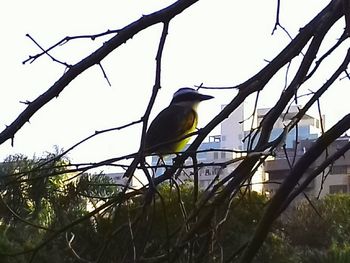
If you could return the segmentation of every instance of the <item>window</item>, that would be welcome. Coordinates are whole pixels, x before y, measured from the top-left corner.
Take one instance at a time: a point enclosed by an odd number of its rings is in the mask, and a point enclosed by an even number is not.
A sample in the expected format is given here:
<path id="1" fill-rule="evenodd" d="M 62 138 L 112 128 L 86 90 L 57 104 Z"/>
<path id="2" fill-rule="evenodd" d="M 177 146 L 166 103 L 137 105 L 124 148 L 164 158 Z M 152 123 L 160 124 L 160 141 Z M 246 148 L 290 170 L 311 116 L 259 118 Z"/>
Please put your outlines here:
<path id="1" fill-rule="evenodd" d="M 348 188 L 347 185 L 330 185 L 329 188 L 329 192 L 330 194 L 341 193 L 347 193 Z"/>
<path id="2" fill-rule="evenodd" d="M 316 128 L 320 128 L 320 122 L 317 118 L 316 121 Z"/>
<path id="3" fill-rule="evenodd" d="M 219 167 L 215 167 L 213 170 L 213 175 L 215 175 L 215 176 L 219 175 L 221 169 Z"/>
<path id="4" fill-rule="evenodd" d="M 214 160 L 218 159 L 218 152 L 214 152 Z"/>
<path id="5" fill-rule="evenodd" d="M 210 175 L 210 171 L 207 167 L 207 169 L 205 169 L 205 175 L 208 176 Z"/>
<path id="6" fill-rule="evenodd" d="M 331 169 L 330 173 L 333 174 L 347 174 L 347 166 L 343 165 L 339 165 L 341 166 L 335 166 L 331 167 Z"/>
<path id="7" fill-rule="evenodd" d="M 210 181 L 206 180 L 203 180 L 199 181 L 199 186 L 200 188 L 205 189 L 208 187 Z"/>
<path id="8" fill-rule="evenodd" d="M 269 181 L 275 181 L 284 180 L 286 177 L 287 176 L 287 172 L 283 171 L 275 171 L 271 172 L 268 172 L 269 176 Z"/>
<path id="9" fill-rule="evenodd" d="M 224 159 L 226 158 L 226 153 L 227 152 L 223 151 L 221 153 L 221 158 Z"/>

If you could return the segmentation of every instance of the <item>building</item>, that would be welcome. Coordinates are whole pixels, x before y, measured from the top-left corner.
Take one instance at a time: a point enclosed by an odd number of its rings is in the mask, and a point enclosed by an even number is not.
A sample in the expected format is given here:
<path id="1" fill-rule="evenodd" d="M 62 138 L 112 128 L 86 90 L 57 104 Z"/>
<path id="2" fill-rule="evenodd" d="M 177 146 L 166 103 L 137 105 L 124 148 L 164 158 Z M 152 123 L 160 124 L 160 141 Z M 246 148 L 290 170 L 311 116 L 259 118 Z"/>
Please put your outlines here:
<path id="1" fill-rule="evenodd" d="M 308 186 L 304 192 L 310 197 L 322 197 L 328 194 L 341 193 L 350 193 L 350 152 L 346 152 L 343 157 L 337 160 L 321 174 L 314 179 Z M 274 159 L 265 162 L 264 169 L 268 176 L 267 184 L 264 185 L 264 191 L 272 195 L 275 193 L 279 186 L 288 175 L 290 170 L 290 163 L 294 163 L 298 161 L 303 154 L 309 149 L 315 140 L 307 140 L 302 140 L 292 148 L 288 149 L 287 154 L 290 161 L 287 161 L 286 155 L 282 156 L 282 154 Z M 303 176 L 301 182 L 317 167 L 330 155 L 336 152 L 341 147 L 350 142 L 350 136 L 343 136 L 338 139 L 329 146 L 327 152 L 325 152 L 314 162 Z"/>
<path id="2" fill-rule="evenodd" d="M 234 152 L 232 149 L 225 148 L 221 145 L 223 145 L 222 136 L 217 135 L 215 136 L 209 136 L 208 142 L 203 142 L 198 149 L 197 153 L 198 173 L 198 180 L 199 188 L 204 189 L 210 188 L 213 183 L 227 176 L 229 172 L 233 170 L 237 163 L 232 163 L 232 160 L 242 155 L 241 153 Z M 193 180 L 193 169 L 189 168 L 184 170 L 180 179 Z M 185 165 L 189 166 L 192 165 L 192 160 L 187 158 Z"/>
<path id="3" fill-rule="evenodd" d="M 226 176 L 229 169 L 222 169 L 222 166 L 226 166 L 227 162 L 232 160 L 237 154 L 229 150 L 225 151 L 222 147 L 221 135 L 215 135 L 213 136 L 209 136 L 208 139 L 199 146 L 196 156 L 198 168 L 198 183 L 200 188 L 204 189 L 208 188 L 213 181 L 220 179 Z M 188 158 L 184 163 L 184 167 L 188 167 L 182 170 L 182 172 L 177 181 L 183 182 L 188 181 L 193 181 L 193 162 L 192 158 Z M 170 155 L 163 158 L 165 163 L 170 165 L 173 161 L 174 155 Z M 156 176 L 159 176 L 163 174 L 166 168 L 156 168 Z M 158 157 L 153 155 L 152 160 L 152 165 L 156 166 L 158 161 Z M 186 146 L 185 151 L 186 149 L 189 145 Z"/>
<path id="4" fill-rule="evenodd" d="M 299 121 L 297 126 L 290 130 L 285 139 L 284 143 L 287 148 L 292 148 L 295 142 L 298 141 L 308 139 L 315 139 L 319 137 L 322 132 L 322 124 L 324 129 L 325 115 L 320 118 L 307 113 Z M 285 127 L 299 111 L 300 106 L 293 105 L 289 107 L 288 111 L 283 112 L 274 124 L 269 140 L 272 141 L 281 135 L 284 131 Z M 264 117 L 272 108 L 261 108 L 257 109 L 256 118 L 257 121 L 256 124 L 260 124 Z M 245 137 L 248 137 L 249 133 L 251 133 L 250 129 L 245 129 L 244 134 Z M 249 144 L 247 139 L 244 143 L 244 150 L 249 148 Z M 254 142 L 251 146 L 255 145 L 259 136 L 257 136 Z M 253 126 L 253 128 L 258 126 Z"/>
<path id="5" fill-rule="evenodd" d="M 249 142 L 249 136 L 254 128 L 258 127 L 264 117 L 272 108 L 260 108 L 255 111 L 245 103 L 221 124 L 222 149 L 241 149 L 246 150 L 254 148 L 260 135 L 258 133 L 253 142 Z M 300 120 L 297 126 L 292 129 L 286 136 L 284 143 L 289 156 L 295 152 L 297 156 L 295 158 L 299 158 L 303 154 L 313 141 L 321 135 L 325 124 L 325 116 L 320 117 L 307 112 Z M 256 171 L 252 178 L 252 189 L 259 192 L 267 192 L 271 193 L 276 190 L 284 177 L 287 171 L 281 172 L 274 172 L 271 167 L 276 166 L 274 169 L 280 165 L 286 166 L 288 163 L 285 155 L 285 151 L 281 149 L 277 149 L 276 156 L 274 159 L 270 158 L 262 165 Z M 274 124 L 269 140 L 272 141 L 282 134 L 285 127 L 299 111 L 300 106 L 293 105 L 288 108 L 288 111 L 283 112 Z M 312 184 L 308 187 L 312 188 Z M 267 181 L 271 183 L 266 184 Z"/>
<path id="6" fill-rule="evenodd" d="M 129 178 L 124 177 L 125 172 L 116 172 L 114 173 L 109 173 L 103 174 L 106 176 L 112 179 L 119 189 L 123 189 L 129 180 Z M 142 173 L 138 173 L 138 171 L 136 170 L 129 183 L 129 187 L 133 189 L 137 189 L 141 188 L 148 183 L 147 179 L 144 177 Z"/>
<path id="7" fill-rule="evenodd" d="M 221 134 L 221 142 L 220 147 L 223 149 L 240 150 L 244 150 L 244 146 L 243 139 L 245 135 L 245 129 L 249 129 L 248 128 L 245 122 L 242 121 L 246 119 L 247 111 L 246 103 L 243 103 L 226 119 L 222 122 L 220 127 L 221 131 L 220 136 Z M 222 105 L 223 109 L 226 105 Z"/>

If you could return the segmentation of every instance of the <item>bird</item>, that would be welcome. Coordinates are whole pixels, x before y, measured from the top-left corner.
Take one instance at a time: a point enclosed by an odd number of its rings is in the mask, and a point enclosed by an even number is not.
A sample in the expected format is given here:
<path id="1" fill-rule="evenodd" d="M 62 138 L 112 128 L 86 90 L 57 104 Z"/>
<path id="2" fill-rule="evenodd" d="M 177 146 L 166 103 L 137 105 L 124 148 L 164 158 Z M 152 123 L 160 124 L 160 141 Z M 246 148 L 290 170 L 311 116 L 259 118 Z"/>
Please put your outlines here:
<path id="1" fill-rule="evenodd" d="M 200 102 L 214 98 L 213 96 L 202 94 L 196 90 L 188 87 L 184 87 L 177 90 L 174 94 L 169 106 L 162 110 L 151 123 L 146 133 L 145 140 L 145 150 L 146 154 L 151 154 L 153 153 L 161 157 L 182 151 L 190 139 L 190 136 L 185 137 L 197 129 L 198 119 L 197 107 Z"/>

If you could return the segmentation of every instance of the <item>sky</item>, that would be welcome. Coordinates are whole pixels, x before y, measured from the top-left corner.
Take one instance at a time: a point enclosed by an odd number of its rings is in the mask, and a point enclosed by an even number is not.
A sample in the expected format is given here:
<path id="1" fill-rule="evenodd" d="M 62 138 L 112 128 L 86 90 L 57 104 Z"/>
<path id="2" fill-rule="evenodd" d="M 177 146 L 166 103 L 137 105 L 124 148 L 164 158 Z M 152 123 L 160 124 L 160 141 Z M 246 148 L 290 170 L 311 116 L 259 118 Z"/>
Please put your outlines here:
<path id="1" fill-rule="evenodd" d="M 151 114 L 151 119 L 170 102 L 172 95 L 178 88 L 186 86 L 193 87 L 202 83 L 206 86 L 233 86 L 245 81 L 260 70 L 282 50 L 291 40 L 281 29 L 270 35 L 274 26 L 277 1 L 264 1 L 200 0 L 171 21 L 162 60 L 162 86 Z M 8 141 L 0 146 L 0 161 L 10 154 L 19 153 L 38 156 L 47 151 L 53 151 L 55 146 L 66 149 L 96 131 L 119 126 L 140 119 L 148 104 L 155 78 L 155 58 L 162 26 L 158 24 L 141 32 L 112 53 L 101 62 L 111 83 L 109 87 L 99 67 L 95 66 L 86 71 L 69 84 L 59 97 L 49 102 L 30 119 L 15 136 L 13 147 Z M 0 83 L 2 94 L 0 98 L 0 129 L 11 123 L 26 106 L 19 101 L 33 100 L 47 89 L 63 75 L 65 68 L 44 55 L 33 63 L 21 64 L 28 56 L 37 54 L 40 50 L 25 34 L 30 34 L 40 45 L 47 48 L 66 36 L 101 33 L 109 29 L 119 29 L 147 14 L 167 6 L 174 1 L 142 0 L 121 1 L 111 0 L 100 1 L 76 0 L 46 1 L 42 0 L 24 1 L 2 1 L 0 18 L 2 38 L 0 45 L 2 64 Z M 72 151 L 68 156 L 75 162 L 92 162 L 135 152 L 139 145 L 141 126 L 137 125 L 127 129 L 98 136 Z M 281 1 L 280 21 L 292 36 L 330 2 L 325 0 L 297 0 L 293 1 Z M 338 81 L 321 101 L 327 127 L 349 112 L 348 100 L 350 93 L 348 80 Z M 72 41 L 50 52 L 57 59 L 73 64 L 78 62 L 102 45 L 111 35 L 93 41 L 88 39 Z M 202 103 L 199 108 L 200 121 L 198 126 L 202 127 L 221 110 L 221 105 L 229 102 L 236 94 L 234 90 L 220 91 L 201 91 L 212 95 L 216 98 Z M 344 56 L 349 44 L 347 40 L 332 58 L 328 59 L 315 79 L 304 87 L 315 91 L 324 83 Z M 282 70 L 268 85 L 259 102 L 259 107 L 272 107 L 283 87 L 285 70 Z M 340 35 L 345 22 L 341 20 L 327 37 L 326 45 L 321 47 L 321 52 L 330 47 Z M 298 59 L 291 66 L 290 73 L 298 67 Z M 218 127 L 213 133 L 220 132 Z"/>

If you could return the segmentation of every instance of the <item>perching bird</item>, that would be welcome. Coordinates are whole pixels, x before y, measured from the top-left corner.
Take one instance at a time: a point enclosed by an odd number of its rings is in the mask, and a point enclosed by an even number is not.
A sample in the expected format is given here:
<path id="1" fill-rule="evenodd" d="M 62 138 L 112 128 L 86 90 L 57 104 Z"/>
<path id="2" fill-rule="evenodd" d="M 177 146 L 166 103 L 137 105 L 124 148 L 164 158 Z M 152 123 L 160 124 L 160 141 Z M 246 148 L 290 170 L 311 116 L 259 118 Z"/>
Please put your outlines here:
<path id="1" fill-rule="evenodd" d="M 152 122 L 147 131 L 145 141 L 145 151 L 147 154 L 151 153 L 155 153 L 161 156 L 181 151 L 186 145 L 190 138 L 185 136 L 195 131 L 197 127 L 198 120 L 197 107 L 201 101 L 212 99 L 213 96 L 201 94 L 191 88 L 181 88 L 173 94 L 173 98 L 169 106 L 160 112 Z"/>

